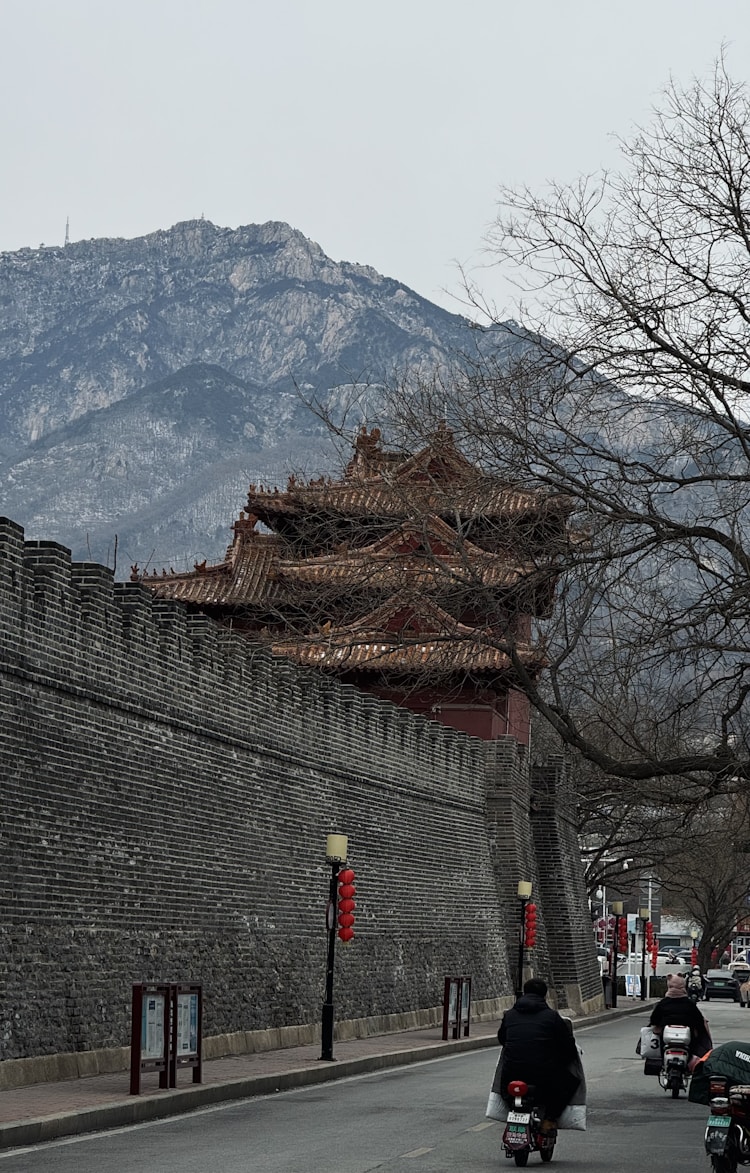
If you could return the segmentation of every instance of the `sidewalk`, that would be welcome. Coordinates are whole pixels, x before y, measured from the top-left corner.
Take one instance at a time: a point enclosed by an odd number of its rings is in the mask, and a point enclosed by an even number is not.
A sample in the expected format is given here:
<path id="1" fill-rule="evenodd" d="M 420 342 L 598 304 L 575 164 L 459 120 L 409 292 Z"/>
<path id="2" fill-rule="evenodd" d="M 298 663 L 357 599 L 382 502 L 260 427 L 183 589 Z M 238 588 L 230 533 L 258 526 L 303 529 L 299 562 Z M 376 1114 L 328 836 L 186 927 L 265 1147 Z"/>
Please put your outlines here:
<path id="1" fill-rule="evenodd" d="M 0 1091 L 0 1149 L 29 1145 L 60 1137 L 153 1120 L 224 1101 L 262 1095 L 486 1047 L 497 1047 L 497 1021 L 472 1023 L 470 1037 L 443 1042 L 439 1026 L 334 1043 L 334 1062 L 320 1060 L 320 1043 L 212 1060 L 203 1064 L 203 1083 L 193 1085 L 189 1069 L 178 1073 L 178 1089 L 158 1089 L 158 1073 L 145 1073 L 140 1096 L 129 1096 L 129 1071 Z M 581 1028 L 635 1013 L 644 1013 L 648 1003 L 623 1001 L 618 1008 L 578 1020 Z"/>

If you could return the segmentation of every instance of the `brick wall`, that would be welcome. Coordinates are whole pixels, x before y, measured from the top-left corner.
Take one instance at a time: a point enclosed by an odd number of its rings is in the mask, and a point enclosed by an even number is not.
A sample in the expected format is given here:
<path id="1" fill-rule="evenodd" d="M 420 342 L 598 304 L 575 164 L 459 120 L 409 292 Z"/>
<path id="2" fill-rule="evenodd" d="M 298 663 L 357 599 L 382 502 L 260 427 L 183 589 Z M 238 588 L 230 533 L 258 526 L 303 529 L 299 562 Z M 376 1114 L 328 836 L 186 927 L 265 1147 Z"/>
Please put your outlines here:
<path id="1" fill-rule="evenodd" d="M 591 957 L 591 920 L 583 889 L 577 831 L 574 816 L 574 797 L 563 757 L 551 757 L 546 763 L 532 768 L 530 782 L 530 824 L 539 878 L 539 890 L 544 913 L 545 930 L 548 947 L 550 981 L 557 991 L 561 1004 L 580 1012 L 596 1004 L 601 996 L 602 986 L 598 965 Z M 578 898 L 571 900 L 571 893 L 579 893 Z"/>
<path id="2" fill-rule="evenodd" d="M 0 766 L 4 796 L 0 816 L 0 1059 L 127 1044 L 130 985 L 155 979 L 203 982 L 208 1034 L 319 1021 L 325 974 L 326 833 L 347 832 L 358 887 L 355 943 L 337 950 L 336 1017 L 356 1018 L 436 1006 L 445 973 L 472 973 L 475 998 L 498 998 L 513 989 L 508 928 L 520 852 L 533 863 L 534 843 L 526 807 L 515 800 L 529 781 L 524 759 L 510 738 L 495 747 L 278 660 L 208 620 L 156 600 L 139 584 L 116 584 L 103 566 L 71 563 L 68 551 L 54 543 L 24 542 L 21 527 L 0 519 Z"/>

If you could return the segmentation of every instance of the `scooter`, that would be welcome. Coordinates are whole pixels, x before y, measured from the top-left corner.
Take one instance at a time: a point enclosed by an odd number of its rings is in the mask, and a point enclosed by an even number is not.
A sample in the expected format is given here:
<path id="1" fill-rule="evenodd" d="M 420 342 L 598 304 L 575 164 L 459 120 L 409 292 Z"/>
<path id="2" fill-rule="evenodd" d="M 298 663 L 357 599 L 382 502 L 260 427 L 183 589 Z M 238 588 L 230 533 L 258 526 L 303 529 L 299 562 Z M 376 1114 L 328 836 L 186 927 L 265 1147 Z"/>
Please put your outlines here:
<path id="1" fill-rule="evenodd" d="M 556 1130 L 542 1133 L 541 1127 L 544 1116 L 543 1107 L 534 1101 L 534 1087 L 520 1080 L 508 1082 L 508 1090 L 514 1100 L 513 1109 L 509 1110 L 502 1140 L 506 1158 L 514 1158 L 516 1166 L 526 1166 L 530 1153 L 539 1152 L 541 1160 L 545 1162 L 551 1161 L 557 1136 Z"/>
<path id="2" fill-rule="evenodd" d="M 687 1092 L 689 1079 L 689 1048 L 691 1032 L 689 1027 L 665 1024 L 662 1035 L 662 1064 L 658 1079 L 661 1087 L 671 1092 L 672 1098 L 678 1098 L 681 1091 Z"/>
<path id="3" fill-rule="evenodd" d="M 710 1156 L 713 1173 L 736 1173 L 738 1165 L 750 1165 L 750 1085 L 732 1085 L 726 1076 L 711 1076 L 709 1082 L 709 1113 L 704 1138 L 706 1153 Z"/>

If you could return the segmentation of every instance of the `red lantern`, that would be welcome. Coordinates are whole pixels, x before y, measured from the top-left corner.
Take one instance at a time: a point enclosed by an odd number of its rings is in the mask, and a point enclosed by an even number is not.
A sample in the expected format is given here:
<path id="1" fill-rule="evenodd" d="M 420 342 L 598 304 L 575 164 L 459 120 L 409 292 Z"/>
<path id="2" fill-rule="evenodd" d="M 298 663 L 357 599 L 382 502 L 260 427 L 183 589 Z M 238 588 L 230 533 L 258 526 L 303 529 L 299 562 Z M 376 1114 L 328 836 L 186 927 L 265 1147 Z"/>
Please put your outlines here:
<path id="1" fill-rule="evenodd" d="M 535 947 L 536 935 L 537 911 L 535 903 L 526 903 L 524 911 L 524 947 L 528 949 Z"/>
<path id="2" fill-rule="evenodd" d="M 657 966 L 659 946 L 658 945 L 658 941 L 654 941 L 651 950 L 651 963 L 652 969 L 655 974 Z"/>
<path id="3" fill-rule="evenodd" d="M 654 944 L 653 927 L 653 922 L 647 921 L 645 925 L 645 950 L 647 953 L 651 953 Z"/>
<path id="4" fill-rule="evenodd" d="M 354 912 L 357 907 L 353 898 L 356 894 L 356 889 L 354 885 L 355 873 L 350 867 L 340 870 L 338 877 L 339 884 L 338 889 L 338 938 L 345 943 L 351 941 L 354 936 Z"/>
<path id="5" fill-rule="evenodd" d="M 626 917 L 621 916 L 619 919 L 619 932 L 618 947 L 620 952 L 624 954 L 628 952 L 628 938 L 627 921 Z"/>
<path id="6" fill-rule="evenodd" d="M 697 946 L 693 945 L 691 953 L 691 965 L 695 967 L 698 963 L 698 951 Z"/>

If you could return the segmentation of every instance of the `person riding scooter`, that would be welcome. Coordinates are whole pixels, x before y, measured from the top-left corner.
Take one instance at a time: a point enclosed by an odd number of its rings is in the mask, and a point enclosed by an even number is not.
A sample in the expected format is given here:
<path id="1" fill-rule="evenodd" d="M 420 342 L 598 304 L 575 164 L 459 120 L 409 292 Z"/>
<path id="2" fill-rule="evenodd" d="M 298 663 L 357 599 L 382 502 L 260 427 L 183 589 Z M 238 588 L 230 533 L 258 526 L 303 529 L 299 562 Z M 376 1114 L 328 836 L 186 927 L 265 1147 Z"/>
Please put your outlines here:
<path id="1" fill-rule="evenodd" d="M 706 1020 L 694 1001 L 688 996 L 684 976 L 670 974 L 667 978 L 667 993 L 652 1009 L 649 1024 L 657 1034 L 661 1034 L 665 1025 L 680 1025 L 689 1027 L 691 1032 L 689 1049 L 692 1065 L 713 1046 Z"/>
<path id="2" fill-rule="evenodd" d="M 686 978 L 687 994 L 694 1000 L 700 1000 L 704 997 L 706 982 L 702 974 L 698 965 L 694 965 Z"/>
<path id="3" fill-rule="evenodd" d="M 547 985 L 543 980 L 534 978 L 526 981 L 523 992 L 513 1007 L 505 1012 L 498 1033 L 498 1040 L 502 1047 L 500 1078 L 500 1093 L 505 1103 L 512 1107 L 513 1097 L 508 1091 L 509 1081 L 522 1080 L 534 1087 L 547 1112 L 543 1127 L 554 1128 L 563 1109 L 569 1104 L 579 1085 L 579 1080 L 571 1074 L 570 1065 L 579 1063 L 578 1051 L 571 1030 L 559 1013 L 546 1003 Z"/>

